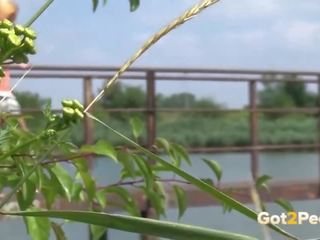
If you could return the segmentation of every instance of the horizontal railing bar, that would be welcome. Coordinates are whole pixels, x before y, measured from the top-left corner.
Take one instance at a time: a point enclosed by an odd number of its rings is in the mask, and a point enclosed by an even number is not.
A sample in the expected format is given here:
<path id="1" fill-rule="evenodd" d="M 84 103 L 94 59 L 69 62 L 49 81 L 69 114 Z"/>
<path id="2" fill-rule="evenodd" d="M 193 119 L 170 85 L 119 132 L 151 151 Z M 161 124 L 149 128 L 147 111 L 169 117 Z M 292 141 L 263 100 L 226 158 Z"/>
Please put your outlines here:
<path id="1" fill-rule="evenodd" d="M 30 73 L 24 78 L 28 79 L 33 78 L 38 78 L 36 79 L 42 78 L 61 79 L 70 79 L 81 80 L 84 78 L 102 79 L 107 80 L 105 79 L 109 79 L 114 75 L 94 75 L 85 73 L 81 74 L 78 73 L 74 74 L 57 74 L 51 73 L 53 74 L 47 73 L 40 73 L 42 74 L 34 73 Z M 144 80 L 145 78 L 145 76 L 130 75 L 124 75 L 120 77 L 120 79 Z M 11 73 L 12 78 L 17 78 L 21 77 L 22 74 L 13 73 L 12 75 Z"/>
<path id="2" fill-rule="evenodd" d="M 234 77 L 218 77 L 196 76 L 173 76 L 167 75 L 169 76 L 156 76 L 156 80 L 175 81 L 206 81 L 229 82 L 248 82 L 252 81 L 265 82 L 297 82 L 314 83 L 318 83 L 318 80 L 314 79 L 286 79 L 282 80 L 272 79 L 254 78 L 250 77 L 246 78 Z M 24 78 L 28 79 L 33 78 L 37 78 L 37 79 L 41 78 L 62 79 L 71 79 L 80 80 L 89 77 L 95 79 L 101 79 L 105 80 L 113 77 L 113 75 L 96 74 L 80 73 L 68 73 L 64 74 L 50 73 L 30 73 Z M 140 75 L 125 75 L 120 76 L 120 79 L 133 80 L 145 80 L 145 75 L 138 76 Z M 20 78 L 22 74 L 14 73 L 10 75 L 14 78 Z"/>
<path id="3" fill-rule="evenodd" d="M 284 114 L 293 113 L 301 113 L 312 114 L 316 114 L 320 112 L 320 108 L 274 108 L 266 109 L 268 108 L 258 109 L 220 109 L 198 108 L 193 108 L 195 109 L 189 108 L 158 108 L 154 109 L 150 109 L 158 112 L 175 112 L 173 113 L 180 112 L 202 113 L 211 113 L 209 112 L 216 113 L 226 113 L 249 112 L 270 113 Z M 113 111 L 112 107 L 111 109 L 105 109 L 105 111 Z M 122 109 L 114 109 L 117 111 Z M 137 110 L 141 111 L 144 109 L 139 109 Z M 125 111 L 125 108 L 121 110 Z"/>
<path id="4" fill-rule="evenodd" d="M 220 68 L 222 69 L 214 68 L 183 68 L 161 67 L 132 67 L 127 70 L 127 72 L 141 72 L 152 71 L 166 73 L 213 73 L 248 74 L 261 74 L 265 75 L 266 74 L 275 75 L 280 74 L 291 75 L 296 75 L 315 76 L 320 75 L 320 71 L 307 71 L 303 70 L 299 71 L 295 70 L 281 70 L 259 69 L 234 69 Z M 51 71 L 93 71 L 97 72 L 106 71 L 116 71 L 120 68 L 116 66 L 95 66 L 75 65 L 71 66 L 59 65 L 34 65 L 32 70 Z M 17 66 L 10 66 L 9 69 L 16 70 L 21 70 L 21 67 Z"/>
<path id="5" fill-rule="evenodd" d="M 193 77 L 179 76 L 158 76 L 157 75 L 156 80 L 160 80 L 173 81 L 171 80 L 180 81 L 202 81 L 231 82 L 248 82 L 252 81 L 263 82 L 291 82 L 297 82 L 314 83 L 318 83 L 318 80 L 314 79 L 285 79 L 281 80 L 277 79 L 272 79 L 254 78 L 250 77 L 246 78 L 234 77 L 213 77 L 197 76 Z"/>
<path id="6" fill-rule="evenodd" d="M 315 143 L 313 144 L 286 144 L 276 145 L 278 144 L 271 145 L 267 145 L 247 146 L 240 146 L 220 147 L 207 147 L 187 148 L 188 152 L 193 153 L 215 153 L 234 152 L 249 152 L 254 150 L 261 151 L 265 151 L 284 150 L 288 150 L 295 149 L 293 150 L 302 149 L 319 149 L 320 147 L 320 143 Z"/>
<path id="7" fill-rule="evenodd" d="M 99 111 L 106 112 L 145 112 L 152 111 L 172 113 L 178 113 L 176 112 L 187 113 L 231 113 L 248 112 L 252 112 L 282 114 L 300 113 L 311 114 L 316 114 L 320 112 L 320 108 L 274 108 L 266 109 L 268 108 L 258 109 L 221 109 L 199 108 L 158 108 L 154 109 L 140 108 L 106 108 L 102 109 L 99 109 Z M 21 113 L 37 113 L 42 112 L 42 109 L 24 108 Z M 52 111 L 57 112 L 61 112 L 61 109 L 52 109 Z"/>

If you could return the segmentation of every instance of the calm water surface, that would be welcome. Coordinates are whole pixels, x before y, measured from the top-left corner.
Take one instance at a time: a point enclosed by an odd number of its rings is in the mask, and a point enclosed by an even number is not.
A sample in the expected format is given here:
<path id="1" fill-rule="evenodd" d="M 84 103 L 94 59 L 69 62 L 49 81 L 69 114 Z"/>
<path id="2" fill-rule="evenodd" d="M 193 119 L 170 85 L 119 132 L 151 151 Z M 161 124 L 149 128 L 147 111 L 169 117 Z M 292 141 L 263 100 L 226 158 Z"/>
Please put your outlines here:
<path id="1" fill-rule="evenodd" d="M 318 155 L 314 153 L 265 153 L 260 155 L 260 173 L 273 176 L 273 180 L 301 180 L 316 179 L 318 176 Z M 260 228 L 256 223 L 235 212 L 223 214 L 221 208 L 216 206 L 214 207 L 189 208 L 181 221 L 183 223 L 194 224 L 207 227 L 224 230 L 228 230 L 249 235 L 255 236 L 262 239 Z M 184 166 L 183 168 L 197 177 L 212 177 L 212 172 L 199 160 L 202 158 L 214 159 L 220 163 L 223 169 L 223 182 L 246 181 L 250 180 L 250 161 L 249 154 L 236 153 L 234 154 L 198 154 L 192 156 L 193 163 L 193 167 Z M 117 181 L 119 174 L 120 168 L 111 161 L 102 159 L 97 161 L 94 171 L 95 176 L 100 184 L 109 184 Z M 25 229 L 21 220 L 15 219 L 0 222 L 0 240 L 20 240 L 27 239 Z M 289 231 L 297 235 L 303 239 L 320 237 L 320 230 L 318 225 L 306 225 L 285 227 Z M 70 240 L 88 240 L 87 225 L 73 223 L 65 226 L 65 230 L 67 235 Z M 306 211 L 320 216 L 320 201 L 298 201 L 292 202 L 296 211 Z M 113 230 L 109 230 L 109 240 L 138 239 L 137 234 L 125 233 Z M 167 213 L 169 220 L 177 221 L 177 211 L 174 209 L 169 209 Z M 281 213 L 281 209 L 274 204 L 267 204 L 268 210 L 273 213 Z M 273 239 L 285 239 L 276 234 L 273 234 Z"/>

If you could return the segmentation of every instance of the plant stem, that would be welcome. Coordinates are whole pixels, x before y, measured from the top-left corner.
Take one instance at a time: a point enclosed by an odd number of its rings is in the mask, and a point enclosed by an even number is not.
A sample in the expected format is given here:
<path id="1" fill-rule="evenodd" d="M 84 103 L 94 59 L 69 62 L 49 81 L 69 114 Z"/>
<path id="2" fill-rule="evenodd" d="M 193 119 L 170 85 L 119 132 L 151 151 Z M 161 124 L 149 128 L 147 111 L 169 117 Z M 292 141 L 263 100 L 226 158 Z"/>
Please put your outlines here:
<path id="1" fill-rule="evenodd" d="M 136 184 L 142 183 L 146 180 L 142 179 L 138 179 L 138 180 L 127 181 L 123 182 L 119 182 L 108 185 L 104 187 L 99 187 L 101 188 L 105 188 L 117 186 L 135 185 Z M 190 184 L 190 182 L 182 180 L 174 179 L 159 179 L 155 178 L 154 181 L 156 181 L 164 183 L 173 183 L 186 184 Z"/>
<path id="2" fill-rule="evenodd" d="M 44 5 L 41 6 L 38 10 L 27 22 L 24 26 L 26 27 L 30 27 L 34 22 L 35 21 L 36 21 L 39 16 L 41 16 L 44 11 L 52 4 L 54 0 L 47 0 Z"/>
<path id="3" fill-rule="evenodd" d="M 253 184 L 250 191 L 251 197 L 257 212 L 261 212 L 263 207 L 262 206 L 262 202 L 259 193 L 256 188 L 255 184 Z M 265 225 L 261 225 L 261 227 L 262 233 L 264 237 L 263 239 L 266 240 L 272 240 L 269 230 Z"/>

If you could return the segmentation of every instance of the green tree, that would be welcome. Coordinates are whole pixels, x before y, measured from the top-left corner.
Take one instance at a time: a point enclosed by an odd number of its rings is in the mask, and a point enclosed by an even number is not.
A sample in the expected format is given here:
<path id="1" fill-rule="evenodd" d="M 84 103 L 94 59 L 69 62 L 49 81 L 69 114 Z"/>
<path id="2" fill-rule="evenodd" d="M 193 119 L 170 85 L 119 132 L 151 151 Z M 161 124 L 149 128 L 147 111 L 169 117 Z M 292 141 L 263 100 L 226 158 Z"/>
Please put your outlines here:
<path id="1" fill-rule="evenodd" d="M 185 108 L 189 108 L 195 105 L 196 99 L 196 98 L 193 94 L 189 93 L 178 93 L 167 97 L 160 94 L 157 97 L 158 106 L 161 107 L 168 107 Z"/>
<path id="2" fill-rule="evenodd" d="M 312 107 L 316 106 L 316 99 L 317 99 L 316 95 L 308 91 L 305 83 L 296 81 L 298 80 L 296 76 L 288 75 L 280 78 L 278 83 L 265 83 L 263 90 L 259 92 L 259 103 L 260 107 L 265 108 L 277 108 L 281 107 L 285 108 L 296 107 Z"/>
<path id="3" fill-rule="evenodd" d="M 146 100 L 145 92 L 139 87 L 135 86 L 123 86 L 122 84 L 118 83 L 113 86 L 113 87 L 111 91 L 109 91 L 101 101 L 101 105 L 106 108 L 140 108 L 145 106 Z"/>
<path id="4" fill-rule="evenodd" d="M 263 90 L 259 92 L 259 106 L 263 108 L 277 108 L 281 107 L 286 108 L 294 107 L 295 106 L 295 102 L 294 101 L 290 95 L 284 91 L 283 84 L 275 83 L 277 84 L 265 84 L 264 88 Z"/>
<path id="5" fill-rule="evenodd" d="M 101 101 L 101 106 L 107 108 L 141 108 L 145 107 L 146 103 L 146 93 L 141 87 L 137 86 L 126 86 L 119 83 L 113 86 L 112 90 L 105 95 Z M 222 106 L 211 99 L 205 98 L 197 99 L 196 96 L 191 93 L 182 92 L 182 93 L 173 94 L 169 96 L 166 96 L 162 94 L 157 94 L 156 99 L 157 107 L 170 108 L 170 107 L 175 108 L 221 108 Z"/>
<path id="6" fill-rule="evenodd" d="M 213 108 L 217 109 L 223 107 L 219 104 L 214 102 L 214 100 L 207 98 L 203 98 L 197 99 L 196 96 L 190 93 L 182 92 L 183 93 L 179 93 L 168 96 L 163 96 L 165 95 L 159 94 L 157 95 L 157 99 L 158 107 L 164 107 L 171 108 L 169 107 L 182 108 Z"/>
<path id="7" fill-rule="evenodd" d="M 18 101 L 22 108 L 28 108 L 43 109 L 48 102 L 49 100 L 49 98 L 44 98 L 39 95 L 40 94 L 30 92 L 28 91 L 22 91 L 20 92 L 16 92 L 15 95 Z"/>
<path id="8" fill-rule="evenodd" d="M 49 98 L 44 98 L 39 95 L 40 94 L 30 92 L 28 91 L 22 91 L 20 92 L 16 92 L 15 95 L 17 100 L 21 106 L 22 110 L 25 109 L 32 109 L 43 110 L 47 104 L 50 100 Z M 25 115 L 26 122 L 27 126 L 30 130 L 38 129 L 39 127 L 43 125 L 44 119 L 43 120 L 43 115 L 40 111 L 39 113 L 34 113 L 30 116 L 27 112 Z"/>

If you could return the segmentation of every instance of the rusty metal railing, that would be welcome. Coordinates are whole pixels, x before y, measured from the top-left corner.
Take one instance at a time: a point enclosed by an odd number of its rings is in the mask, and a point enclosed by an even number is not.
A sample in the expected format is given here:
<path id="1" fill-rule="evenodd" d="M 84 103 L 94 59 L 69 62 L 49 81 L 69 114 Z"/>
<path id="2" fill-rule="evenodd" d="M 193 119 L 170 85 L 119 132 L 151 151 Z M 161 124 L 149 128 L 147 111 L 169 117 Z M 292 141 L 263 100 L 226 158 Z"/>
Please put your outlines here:
<path id="1" fill-rule="evenodd" d="M 231 69 L 189 68 L 163 68 L 135 67 L 128 70 L 121 78 L 128 80 L 145 80 L 146 84 L 146 94 L 147 98 L 145 107 L 128 109 L 122 108 L 115 108 L 103 110 L 109 112 L 143 112 L 146 116 L 147 140 L 147 146 L 149 147 L 153 145 L 157 135 L 156 130 L 156 113 L 159 112 L 232 112 L 249 112 L 250 134 L 250 145 L 246 146 L 210 147 L 190 148 L 190 152 L 249 152 L 251 157 L 251 173 L 254 180 L 259 176 L 259 165 L 258 156 L 260 151 L 265 151 L 299 149 L 309 149 L 320 150 L 320 134 L 318 142 L 310 144 L 261 145 L 259 142 L 259 128 L 258 113 L 275 113 L 279 114 L 298 113 L 302 113 L 315 115 L 320 113 L 320 107 L 306 108 L 287 108 L 259 109 L 257 105 L 257 83 L 279 82 L 279 76 L 295 76 L 284 81 L 296 82 L 313 83 L 318 85 L 318 95 L 320 92 L 320 72 L 310 71 L 268 70 Z M 156 103 L 156 81 L 204 81 L 227 82 L 240 82 L 247 83 L 248 87 L 248 94 L 249 106 L 244 109 L 192 109 L 170 108 L 157 108 Z M 48 66 L 41 65 L 34 66 L 32 71 L 26 78 L 34 79 L 49 78 L 58 81 L 62 79 L 75 79 L 83 81 L 83 87 L 84 105 L 88 105 L 93 97 L 93 79 L 110 79 L 119 67 L 101 66 Z M 86 118 L 84 122 L 84 138 L 86 143 L 92 143 L 94 140 L 94 125 L 92 121 Z M 23 71 L 17 67 L 12 67 L 11 70 L 13 78 L 21 77 Z M 319 197 L 319 187 L 311 189 L 318 192 L 313 192 L 313 196 Z M 36 112 L 36 109 L 27 109 L 26 112 Z M 320 129 L 320 122 L 318 122 L 318 129 Z M 301 192 L 295 196 L 301 196 Z"/>

